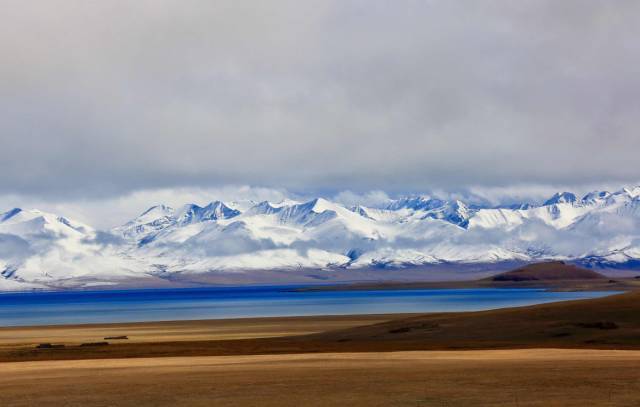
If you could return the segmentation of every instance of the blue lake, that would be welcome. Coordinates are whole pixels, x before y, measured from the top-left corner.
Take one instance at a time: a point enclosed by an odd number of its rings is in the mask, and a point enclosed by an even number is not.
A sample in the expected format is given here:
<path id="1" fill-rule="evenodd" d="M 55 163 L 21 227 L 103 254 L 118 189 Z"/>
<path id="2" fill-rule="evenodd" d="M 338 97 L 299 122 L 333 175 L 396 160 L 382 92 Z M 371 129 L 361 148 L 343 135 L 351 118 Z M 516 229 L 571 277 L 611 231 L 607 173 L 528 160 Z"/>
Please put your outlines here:
<path id="1" fill-rule="evenodd" d="M 253 286 L 247 287 L 135 290 L 83 291 L 13 293 L 0 293 L 0 326 L 121 322 L 256 317 L 395 313 L 469 311 L 528 305 L 567 300 L 594 298 L 614 294 L 614 292 L 552 292 L 539 289 L 433 289 L 345 291 L 291 291 L 297 286 Z"/>

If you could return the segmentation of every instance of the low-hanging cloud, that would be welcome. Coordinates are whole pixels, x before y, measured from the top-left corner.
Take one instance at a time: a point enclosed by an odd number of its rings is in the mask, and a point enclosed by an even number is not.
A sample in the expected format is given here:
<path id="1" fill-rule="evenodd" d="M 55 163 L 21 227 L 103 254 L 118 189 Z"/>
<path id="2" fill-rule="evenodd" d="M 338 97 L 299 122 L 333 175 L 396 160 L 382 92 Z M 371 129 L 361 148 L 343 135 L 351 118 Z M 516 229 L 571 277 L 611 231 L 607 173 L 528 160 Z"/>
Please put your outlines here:
<path id="1" fill-rule="evenodd" d="M 115 0 L 92 2 L 60 0 L 33 2 L 6 0 L 0 18 L 0 176 L 0 194 L 33 194 L 48 199 L 123 196 L 141 190 L 186 187 L 206 188 L 228 184 L 269 185 L 292 189 L 371 190 L 399 191 L 472 186 L 490 187 L 515 184 L 581 184 L 611 180 L 627 182 L 640 179 L 637 161 L 640 102 L 639 2 L 632 1 L 419 1 L 286 1 L 262 2 L 158 0 L 134 2 Z"/>

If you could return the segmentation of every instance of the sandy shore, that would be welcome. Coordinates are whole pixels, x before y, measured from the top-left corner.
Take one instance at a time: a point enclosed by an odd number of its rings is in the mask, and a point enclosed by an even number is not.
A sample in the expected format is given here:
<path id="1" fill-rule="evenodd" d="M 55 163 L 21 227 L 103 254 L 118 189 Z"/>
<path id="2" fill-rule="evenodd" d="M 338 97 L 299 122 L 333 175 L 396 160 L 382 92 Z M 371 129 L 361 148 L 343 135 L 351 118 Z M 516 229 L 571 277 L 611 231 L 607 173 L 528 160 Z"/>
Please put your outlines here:
<path id="1" fill-rule="evenodd" d="M 236 406 L 390 406 L 460 406 L 479 405 L 534 406 L 637 405 L 640 401 L 640 351 L 530 349 L 526 350 L 389 352 L 381 353 L 329 353 L 317 354 L 151 358 L 3 363 L 0 378 L 0 405 L 13 406 L 49 405 L 80 406 L 167 406 L 172 405 L 207 406 L 215 405 Z"/>

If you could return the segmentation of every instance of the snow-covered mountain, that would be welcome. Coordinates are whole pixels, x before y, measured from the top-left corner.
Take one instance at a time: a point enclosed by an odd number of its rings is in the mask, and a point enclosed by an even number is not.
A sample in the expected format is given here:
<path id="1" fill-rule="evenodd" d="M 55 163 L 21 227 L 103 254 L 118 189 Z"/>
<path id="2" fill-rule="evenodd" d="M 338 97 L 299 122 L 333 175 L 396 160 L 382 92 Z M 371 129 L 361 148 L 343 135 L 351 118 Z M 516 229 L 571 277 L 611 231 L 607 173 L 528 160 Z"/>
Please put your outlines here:
<path id="1" fill-rule="evenodd" d="M 109 231 L 99 231 L 68 218 L 33 210 L 14 209 L 0 214 L 0 290 L 40 287 L 80 286 L 153 276 L 170 276 L 176 273 L 194 273 L 264 269 L 397 267 L 447 263 L 489 263 L 505 261 L 533 261 L 547 259 L 574 260 L 593 267 L 631 268 L 640 266 L 640 186 L 612 192 L 594 191 L 581 198 L 570 192 L 559 192 L 538 206 L 525 202 L 507 207 L 491 207 L 422 196 L 402 197 L 380 207 L 347 207 L 322 198 L 305 201 L 223 203 L 218 200 L 204 206 L 188 204 L 176 209 L 163 205 L 154 206 L 126 224 Z"/>
<path id="2" fill-rule="evenodd" d="M 57 286 L 75 286 L 86 280 L 94 280 L 111 281 L 135 276 L 140 267 L 136 265 L 137 261 L 123 257 L 115 247 L 120 247 L 119 239 L 111 239 L 111 235 L 97 231 L 88 226 L 67 218 L 36 210 L 26 210 L 15 208 L 0 215 L 0 290 L 9 290 L 23 288 L 41 288 L 53 283 Z"/>

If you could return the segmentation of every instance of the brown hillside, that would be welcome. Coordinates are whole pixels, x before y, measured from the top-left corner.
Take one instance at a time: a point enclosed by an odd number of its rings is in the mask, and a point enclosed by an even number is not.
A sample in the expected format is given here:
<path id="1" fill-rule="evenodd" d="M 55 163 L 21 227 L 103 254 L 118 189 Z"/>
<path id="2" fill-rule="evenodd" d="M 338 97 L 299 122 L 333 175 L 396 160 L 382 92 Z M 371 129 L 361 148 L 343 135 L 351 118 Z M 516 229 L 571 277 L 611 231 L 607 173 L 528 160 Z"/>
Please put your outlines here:
<path id="1" fill-rule="evenodd" d="M 604 279 L 608 278 L 594 271 L 586 269 L 560 261 L 555 261 L 551 262 L 546 262 L 527 265 L 517 269 L 496 275 L 491 278 L 492 281 L 510 281 L 514 282 L 521 281 L 538 281 L 561 280 L 583 280 Z"/>
<path id="2" fill-rule="evenodd" d="M 372 347 L 403 349 L 473 349 L 547 347 L 568 348 L 603 348 L 640 349 L 640 291 L 596 299 L 564 302 L 477 312 L 430 314 L 372 325 L 308 336 L 329 343 L 339 343 L 356 348 L 365 344 Z"/>

